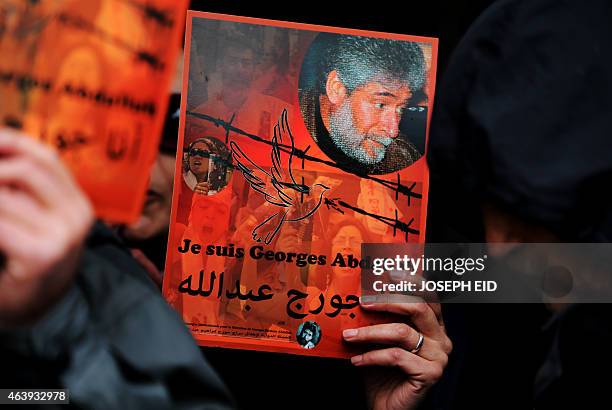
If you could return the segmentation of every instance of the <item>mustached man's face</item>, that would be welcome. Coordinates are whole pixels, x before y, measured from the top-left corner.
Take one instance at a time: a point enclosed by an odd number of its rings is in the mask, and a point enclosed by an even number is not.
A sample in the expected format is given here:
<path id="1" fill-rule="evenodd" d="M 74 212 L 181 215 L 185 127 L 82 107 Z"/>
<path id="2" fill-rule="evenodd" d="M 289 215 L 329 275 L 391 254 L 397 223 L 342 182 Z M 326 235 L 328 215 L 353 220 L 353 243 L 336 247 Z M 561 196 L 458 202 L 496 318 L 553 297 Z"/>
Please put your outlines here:
<path id="1" fill-rule="evenodd" d="M 328 131 L 332 140 L 345 155 L 366 165 L 373 165 L 383 160 L 387 149 L 399 133 L 399 125 L 403 111 L 411 94 L 407 86 L 400 83 L 372 81 L 359 87 L 349 94 L 345 92 L 345 94 L 336 99 L 336 103 L 331 106 Z"/>
<path id="2" fill-rule="evenodd" d="M 225 52 L 223 59 L 223 67 L 222 76 L 224 88 L 243 89 L 247 92 L 253 80 L 255 66 L 255 57 L 251 49 L 239 49 L 235 47 L 230 47 Z"/>

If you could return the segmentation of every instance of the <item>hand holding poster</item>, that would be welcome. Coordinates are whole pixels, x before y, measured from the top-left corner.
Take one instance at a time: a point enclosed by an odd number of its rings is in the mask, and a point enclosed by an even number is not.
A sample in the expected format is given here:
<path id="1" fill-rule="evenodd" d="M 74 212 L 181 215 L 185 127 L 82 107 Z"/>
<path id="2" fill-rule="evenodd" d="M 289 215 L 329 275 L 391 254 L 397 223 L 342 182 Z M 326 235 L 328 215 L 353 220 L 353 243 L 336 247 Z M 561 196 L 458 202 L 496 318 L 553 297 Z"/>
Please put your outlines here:
<path id="1" fill-rule="evenodd" d="M 0 0 L 0 125 L 18 128 L 57 148 L 94 204 L 98 216 L 117 222 L 126 222 L 136 219 L 141 209 L 151 165 L 156 155 L 169 92 L 168 88 L 175 64 L 187 0 L 93 0 L 89 1 L 63 0 L 18 1 Z"/>
<path id="2" fill-rule="evenodd" d="M 389 321 L 383 314 L 364 313 L 359 307 L 360 269 L 371 262 L 361 256 L 361 243 L 424 242 L 427 202 L 428 172 L 424 157 L 434 86 L 437 43 L 435 39 L 189 12 L 179 146 L 175 179 L 173 211 L 163 295 L 178 310 L 200 344 L 333 357 L 348 357 L 358 351 L 342 343 L 342 329 Z"/>

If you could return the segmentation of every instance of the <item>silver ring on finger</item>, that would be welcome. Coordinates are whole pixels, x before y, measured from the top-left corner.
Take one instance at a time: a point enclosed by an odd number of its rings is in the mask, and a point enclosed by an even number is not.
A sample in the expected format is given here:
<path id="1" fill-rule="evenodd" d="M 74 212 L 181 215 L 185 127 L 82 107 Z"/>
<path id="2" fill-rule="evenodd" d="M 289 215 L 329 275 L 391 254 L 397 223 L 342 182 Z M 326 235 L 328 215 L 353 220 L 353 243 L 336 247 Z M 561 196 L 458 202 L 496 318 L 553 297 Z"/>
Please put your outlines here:
<path id="1" fill-rule="evenodd" d="M 423 334 L 419 332 L 419 338 L 417 343 L 414 349 L 413 349 L 409 352 L 415 354 L 418 353 L 420 351 L 424 343 L 424 338 Z"/>

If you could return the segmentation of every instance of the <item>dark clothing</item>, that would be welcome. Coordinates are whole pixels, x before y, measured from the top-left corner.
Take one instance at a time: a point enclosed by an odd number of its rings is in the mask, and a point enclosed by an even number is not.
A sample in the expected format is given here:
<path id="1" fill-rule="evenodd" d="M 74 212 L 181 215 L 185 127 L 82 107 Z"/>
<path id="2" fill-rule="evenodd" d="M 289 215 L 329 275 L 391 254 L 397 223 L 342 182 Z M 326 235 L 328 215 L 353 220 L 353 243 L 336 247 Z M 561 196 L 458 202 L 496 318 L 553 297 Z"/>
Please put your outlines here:
<path id="1" fill-rule="evenodd" d="M 319 148 L 343 170 L 359 175 L 371 175 L 386 174 L 401 170 L 412 164 L 422 156 L 414 144 L 411 143 L 407 136 L 400 133 L 387 148 L 383 159 L 378 163 L 371 165 L 361 164 L 356 160 L 347 156 L 338 148 L 331 138 L 328 131 L 325 126 L 321 117 L 319 102 L 319 94 L 305 90 L 300 90 L 300 104 L 302 115 L 305 120 L 306 126 Z"/>
<path id="2" fill-rule="evenodd" d="M 495 3 L 475 22 L 455 51 L 439 87 L 432 122 L 429 155 L 433 206 L 438 192 L 445 197 L 440 200 L 450 205 L 429 218 L 435 225 L 448 223 L 460 231 L 478 235 L 478 222 L 471 215 L 484 199 L 496 202 L 511 213 L 544 226 L 566 239 L 592 241 L 612 241 L 612 197 L 604 194 L 612 184 L 612 54 L 609 46 L 612 35 L 612 3 L 606 0 L 584 2 L 576 0 L 503 0 Z"/>
<path id="3" fill-rule="evenodd" d="M 156 267 L 160 272 L 164 272 L 165 268 L 165 262 L 167 250 L 168 235 L 168 231 L 163 231 L 163 232 L 147 239 L 141 240 L 134 240 L 122 239 L 125 245 L 130 248 L 140 249 L 145 255 Z M 119 230 L 120 237 L 122 234 L 121 230 Z"/>
<path id="4" fill-rule="evenodd" d="M 0 362 L 2 366 L 0 385 L 4 388 L 69 388 L 71 404 L 90 409 L 226 409 L 232 407 L 228 392 L 219 378 L 203 359 L 189 332 L 175 313 L 167 305 L 137 262 L 120 245 L 111 232 L 99 223 L 89 238 L 74 285 L 61 301 L 36 325 L 16 331 L 0 330 Z"/>
<path id="5" fill-rule="evenodd" d="M 204 347 L 203 351 L 229 388 L 241 409 L 292 410 L 335 409 L 366 410 L 365 386 L 359 370 L 352 365 L 348 359 L 334 359 L 242 350 Z"/>
<path id="6" fill-rule="evenodd" d="M 536 409 L 587 408 L 591 409 L 609 407 L 609 370 L 612 366 L 612 355 L 609 348 L 612 343 L 612 328 L 610 321 L 612 304 L 582 304 L 569 306 L 565 311 L 559 313 L 545 328 L 545 339 L 550 347 L 535 379 L 534 392 Z"/>
<path id="7" fill-rule="evenodd" d="M 433 115 L 428 157 L 431 173 L 428 219 L 428 241 L 479 242 L 483 240 L 482 203 L 488 201 L 530 223 L 547 228 L 566 241 L 612 241 L 612 199 L 603 193 L 612 185 L 612 58 L 609 45 L 612 34 L 612 4 L 607 0 L 582 1 L 572 0 L 503 0 L 493 4 L 473 25 L 457 48 L 440 84 Z M 450 400 L 444 408 L 510 408 L 514 409 L 571 408 L 578 402 L 581 408 L 606 407 L 607 400 L 601 369 L 609 368 L 612 333 L 606 306 L 574 306 L 550 319 L 544 333 L 543 328 L 548 318 L 541 305 L 513 305 L 463 306 L 444 305 L 448 333 L 455 347 L 443 379 L 435 388 Z"/>
<path id="8" fill-rule="evenodd" d="M 168 155 L 176 155 L 178 134 L 179 130 L 179 118 L 181 94 L 171 94 L 168 104 L 168 108 L 160 141 L 159 152 Z"/>

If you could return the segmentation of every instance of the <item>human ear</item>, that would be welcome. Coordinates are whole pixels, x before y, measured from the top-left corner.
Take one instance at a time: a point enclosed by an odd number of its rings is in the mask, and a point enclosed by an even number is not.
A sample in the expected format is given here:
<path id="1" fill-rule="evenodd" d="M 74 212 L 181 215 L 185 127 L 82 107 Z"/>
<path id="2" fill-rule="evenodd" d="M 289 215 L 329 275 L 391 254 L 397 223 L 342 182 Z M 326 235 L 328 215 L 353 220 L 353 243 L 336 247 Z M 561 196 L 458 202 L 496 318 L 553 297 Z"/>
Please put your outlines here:
<path id="1" fill-rule="evenodd" d="M 347 91 L 346 87 L 341 80 L 336 70 L 332 70 L 328 75 L 326 83 L 326 94 L 330 102 L 335 105 L 339 105 L 343 103 L 347 95 Z"/>

